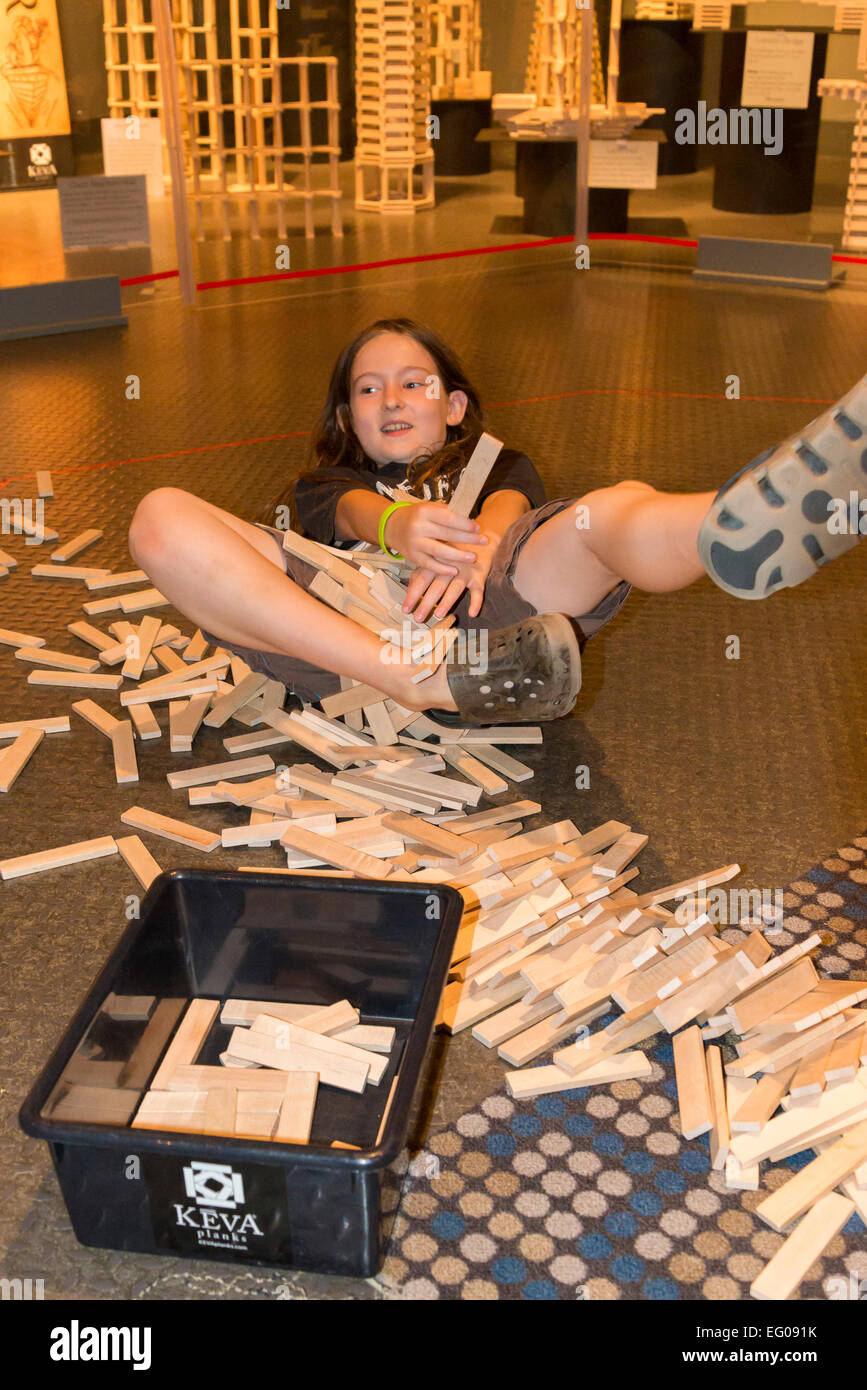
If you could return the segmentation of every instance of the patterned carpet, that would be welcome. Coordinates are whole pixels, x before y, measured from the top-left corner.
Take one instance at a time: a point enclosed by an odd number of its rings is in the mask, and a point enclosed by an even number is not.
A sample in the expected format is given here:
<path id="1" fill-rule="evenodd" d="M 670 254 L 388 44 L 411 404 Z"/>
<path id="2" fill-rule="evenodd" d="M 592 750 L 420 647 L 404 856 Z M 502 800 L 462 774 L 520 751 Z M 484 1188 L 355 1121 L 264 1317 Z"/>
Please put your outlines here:
<path id="1" fill-rule="evenodd" d="M 680 1138 L 671 1043 L 663 1033 L 643 1046 L 654 1067 L 652 1078 L 572 1091 L 516 1103 L 502 1090 L 437 1134 L 411 1163 L 386 1263 L 377 1281 L 389 1295 L 405 1299 L 528 1300 L 749 1300 L 749 1285 L 784 1239 L 752 1214 L 761 1199 L 814 1157 L 812 1150 L 763 1168 L 760 1192 L 728 1192 L 721 1173 L 710 1171 L 707 1136 L 688 1142 Z M 824 942 L 815 962 L 822 975 L 867 980 L 867 835 L 861 835 L 789 886 L 785 893 L 783 927 L 771 939 L 777 952 L 818 930 Z M 841 1296 L 834 1278 L 867 1277 L 865 1226 L 855 1213 L 811 1269 L 794 1297 L 813 1300 Z M 743 940 L 744 932 L 732 927 L 721 932 L 727 941 Z M 725 1046 L 725 1061 L 735 1054 Z"/>

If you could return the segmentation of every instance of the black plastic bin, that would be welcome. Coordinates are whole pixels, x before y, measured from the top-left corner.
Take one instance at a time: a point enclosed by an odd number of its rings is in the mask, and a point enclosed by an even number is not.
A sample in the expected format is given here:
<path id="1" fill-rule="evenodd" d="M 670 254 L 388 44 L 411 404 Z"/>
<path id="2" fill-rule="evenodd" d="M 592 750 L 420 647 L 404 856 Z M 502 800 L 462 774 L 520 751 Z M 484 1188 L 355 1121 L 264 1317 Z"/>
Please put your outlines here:
<path id="1" fill-rule="evenodd" d="M 366 1277 L 380 1268 L 406 1165 L 405 1145 L 410 1109 L 445 981 L 464 904 L 455 890 L 441 885 L 418 885 L 253 873 L 185 870 L 159 876 L 144 901 L 141 918 L 129 925 L 20 1110 L 20 1123 L 27 1133 L 47 1141 L 76 1236 L 82 1244 L 114 1249 L 228 1260 Z M 360 1011 L 362 1022 L 390 1024 L 397 1030 L 388 1070 L 378 1086 L 367 1085 L 361 1095 L 321 1086 L 309 1145 L 183 1134 L 51 1116 L 56 1097 L 68 1097 L 68 1064 L 79 1069 L 94 1038 L 126 1066 L 145 1025 L 113 1023 L 103 1008 L 109 994 L 176 999 L 178 1012 L 192 997 L 252 999 L 325 1005 L 346 997 Z M 216 1022 L 197 1061 L 216 1064 L 232 1030 Z M 135 1084 L 146 1090 L 168 1039 Z M 360 1151 L 329 1148 L 332 1138 L 360 1146 Z"/>

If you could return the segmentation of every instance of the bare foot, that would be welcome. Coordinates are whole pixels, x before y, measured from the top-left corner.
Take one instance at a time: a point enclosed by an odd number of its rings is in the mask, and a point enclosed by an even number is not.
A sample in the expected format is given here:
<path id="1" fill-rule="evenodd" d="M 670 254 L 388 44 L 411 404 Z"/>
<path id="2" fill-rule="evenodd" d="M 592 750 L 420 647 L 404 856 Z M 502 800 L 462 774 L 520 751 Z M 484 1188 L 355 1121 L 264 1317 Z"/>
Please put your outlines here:
<path id="1" fill-rule="evenodd" d="M 432 675 L 416 683 L 412 683 L 411 676 L 414 668 L 408 664 L 391 668 L 398 681 L 389 682 L 396 687 L 392 697 L 405 708 L 423 712 L 429 709 L 441 709 L 456 711 L 457 707 L 448 687 L 446 662 L 443 662 Z"/>

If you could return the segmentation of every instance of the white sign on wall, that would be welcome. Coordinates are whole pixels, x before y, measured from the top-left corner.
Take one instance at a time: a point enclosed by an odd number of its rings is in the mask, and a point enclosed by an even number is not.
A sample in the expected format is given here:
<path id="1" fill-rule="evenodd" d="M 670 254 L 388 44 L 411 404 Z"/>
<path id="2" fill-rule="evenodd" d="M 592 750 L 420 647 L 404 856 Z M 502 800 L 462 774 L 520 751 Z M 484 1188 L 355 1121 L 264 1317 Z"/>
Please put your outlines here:
<path id="1" fill-rule="evenodd" d="M 147 179 L 147 191 L 149 197 L 163 197 L 164 191 L 163 162 L 160 120 L 155 117 L 146 118 L 131 117 L 127 118 L 102 118 L 101 124 L 104 170 L 105 175 L 112 176 L 144 174 Z"/>
<path id="2" fill-rule="evenodd" d="M 741 102 L 741 106 L 747 108 L 771 108 L 806 109 L 809 103 L 811 75 L 815 35 L 811 33 L 751 30 L 747 32 Z"/>
<path id="3" fill-rule="evenodd" d="M 146 180 L 144 175 L 116 177 L 97 176 L 89 177 L 58 178 L 57 184 L 60 200 L 62 244 L 64 249 L 145 245 L 150 243 Z"/>
<path id="4" fill-rule="evenodd" d="M 615 140 L 591 139 L 588 187 L 596 188 L 656 189 L 657 185 L 657 176 L 659 144 L 655 141 L 619 139 Z"/>

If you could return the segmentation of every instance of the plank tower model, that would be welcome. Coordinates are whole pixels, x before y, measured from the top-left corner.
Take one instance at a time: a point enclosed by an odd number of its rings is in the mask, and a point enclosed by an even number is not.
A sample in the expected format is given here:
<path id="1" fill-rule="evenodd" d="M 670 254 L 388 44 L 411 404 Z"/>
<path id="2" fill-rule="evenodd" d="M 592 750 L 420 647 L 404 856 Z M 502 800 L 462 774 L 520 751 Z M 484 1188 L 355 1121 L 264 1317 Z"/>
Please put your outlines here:
<path id="1" fill-rule="evenodd" d="M 432 89 L 431 94 L 433 100 L 456 99 L 488 99 L 491 95 L 491 72 L 480 70 L 481 27 L 480 22 L 480 0 L 430 0 L 430 56 Z"/>
<path id="2" fill-rule="evenodd" d="M 356 209 L 381 212 L 413 212 L 434 206 L 434 154 L 427 133 L 430 100 L 429 11 L 427 0 L 356 0 L 356 67 L 357 143 L 355 155 Z"/>

